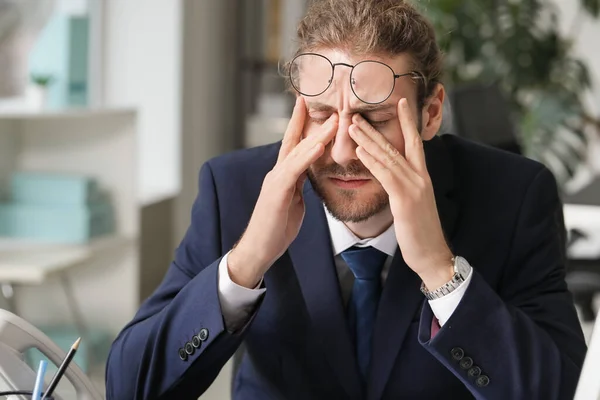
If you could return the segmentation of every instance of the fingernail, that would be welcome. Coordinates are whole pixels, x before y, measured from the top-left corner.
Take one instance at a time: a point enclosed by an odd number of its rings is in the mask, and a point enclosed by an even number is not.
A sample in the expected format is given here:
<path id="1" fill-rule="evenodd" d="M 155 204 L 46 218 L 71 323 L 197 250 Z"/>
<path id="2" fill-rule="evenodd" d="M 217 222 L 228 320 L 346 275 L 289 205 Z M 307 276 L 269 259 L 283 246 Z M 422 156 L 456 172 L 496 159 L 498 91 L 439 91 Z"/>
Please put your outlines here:
<path id="1" fill-rule="evenodd" d="M 408 102 L 406 98 L 402 98 L 400 101 L 403 108 L 407 108 L 408 104 Z"/>
<path id="2" fill-rule="evenodd" d="M 296 99 L 295 106 L 297 107 L 300 103 L 300 101 L 301 97 L 299 96 L 297 96 Z"/>

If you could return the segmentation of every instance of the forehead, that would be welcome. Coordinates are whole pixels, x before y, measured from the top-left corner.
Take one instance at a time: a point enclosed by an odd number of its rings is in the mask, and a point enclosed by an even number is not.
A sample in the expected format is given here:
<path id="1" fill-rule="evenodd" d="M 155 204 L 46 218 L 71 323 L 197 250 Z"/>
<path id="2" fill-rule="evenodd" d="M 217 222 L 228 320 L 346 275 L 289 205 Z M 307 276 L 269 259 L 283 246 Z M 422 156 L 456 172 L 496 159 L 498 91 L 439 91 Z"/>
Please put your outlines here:
<path id="1" fill-rule="evenodd" d="M 315 53 L 320 54 L 328 58 L 333 64 L 340 63 L 344 63 L 354 65 L 362 61 L 369 60 L 378 61 L 388 65 L 393 69 L 396 74 L 401 74 L 409 72 L 414 69 L 412 58 L 408 53 L 404 53 L 393 56 L 370 54 L 356 55 L 340 49 L 323 48 L 312 51 Z"/>

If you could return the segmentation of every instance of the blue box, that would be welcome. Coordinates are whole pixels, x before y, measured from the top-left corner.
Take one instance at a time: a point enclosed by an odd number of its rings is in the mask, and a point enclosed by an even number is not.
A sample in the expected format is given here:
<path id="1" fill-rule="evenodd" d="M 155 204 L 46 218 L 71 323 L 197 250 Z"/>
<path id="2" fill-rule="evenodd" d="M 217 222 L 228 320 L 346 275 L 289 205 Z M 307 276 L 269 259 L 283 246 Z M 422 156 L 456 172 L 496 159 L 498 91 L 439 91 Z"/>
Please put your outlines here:
<path id="1" fill-rule="evenodd" d="M 77 244 L 86 243 L 89 239 L 114 232 L 114 220 L 113 209 L 110 204 L 103 203 L 86 206 L 50 206 L 28 205 L 13 203 L 0 204 L 0 234 L 4 236 L 40 240 L 58 243 L 70 243 Z"/>
<path id="2" fill-rule="evenodd" d="M 69 205 L 80 206 L 93 203 L 101 199 L 101 195 L 96 181 L 90 177 L 73 175 L 45 173 L 25 172 L 12 173 L 10 185 L 10 197 L 13 203 L 17 203 L 25 205 L 56 205 L 67 206 Z"/>

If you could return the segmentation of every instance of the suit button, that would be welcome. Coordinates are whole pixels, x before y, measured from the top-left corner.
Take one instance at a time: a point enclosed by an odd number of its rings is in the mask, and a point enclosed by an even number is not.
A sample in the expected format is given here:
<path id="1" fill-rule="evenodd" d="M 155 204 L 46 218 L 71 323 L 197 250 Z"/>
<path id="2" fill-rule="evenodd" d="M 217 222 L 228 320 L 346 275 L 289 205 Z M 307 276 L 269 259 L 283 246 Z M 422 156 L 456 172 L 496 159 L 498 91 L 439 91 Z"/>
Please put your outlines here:
<path id="1" fill-rule="evenodd" d="M 482 374 L 480 373 L 482 372 L 480 368 L 478 366 L 474 366 L 468 371 L 468 375 L 472 377 L 477 377 Z"/>
<path id="2" fill-rule="evenodd" d="M 473 362 L 472 358 L 468 357 L 464 357 L 460 362 L 460 366 L 461 368 L 466 370 L 472 367 L 473 366 Z"/>
<path id="3" fill-rule="evenodd" d="M 182 361 L 186 361 L 188 357 L 187 353 L 186 352 L 183 348 L 180 348 L 178 351 L 179 356 Z"/>
<path id="4" fill-rule="evenodd" d="M 464 357 L 464 351 L 462 348 L 458 347 L 451 349 L 451 353 L 454 360 L 459 361 Z"/>
<path id="5" fill-rule="evenodd" d="M 476 380 L 476 385 L 480 387 L 484 387 L 488 385 L 490 381 L 489 377 L 485 375 L 480 375 Z"/>
<path id="6" fill-rule="evenodd" d="M 191 342 L 194 348 L 196 348 L 200 347 L 201 343 L 202 343 L 200 339 L 196 334 L 194 337 L 193 335 Z"/>
<path id="7" fill-rule="evenodd" d="M 208 329 L 204 328 L 200 330 L 197 336 L 198 336 L 201 341 L 205 341 L 208 339 L 209 333 Z"/>
<path id="8" fill-rule="evenodd" d="M 195 351 L 195 349 L 191 342 L 187 342 L 185 346 L 185 352 L 189 355 L 193 355 Z"/>

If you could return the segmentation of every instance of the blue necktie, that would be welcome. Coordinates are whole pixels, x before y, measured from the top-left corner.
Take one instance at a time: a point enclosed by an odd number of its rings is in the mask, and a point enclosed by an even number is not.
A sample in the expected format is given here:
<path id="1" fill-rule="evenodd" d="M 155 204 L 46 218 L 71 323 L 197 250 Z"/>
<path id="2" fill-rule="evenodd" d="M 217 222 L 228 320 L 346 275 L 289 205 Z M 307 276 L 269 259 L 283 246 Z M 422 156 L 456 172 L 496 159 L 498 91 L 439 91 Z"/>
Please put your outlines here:
<path id="1" fill-rule="evenodd" d="M 350 331 L 353 337 L 356 348 L 356 355 L 359 368 L 364 380 L 366 381 L 371 355 L 372 340 L 378 304 L 382 289 L 381 282 L 381 275 L 383 266 L 388 255 L 370 246 L 368 247 L 353 247 L 341 253 L 342 257 L 355 276 L 353 287 L 348 307 L 348 315 Z"/>

